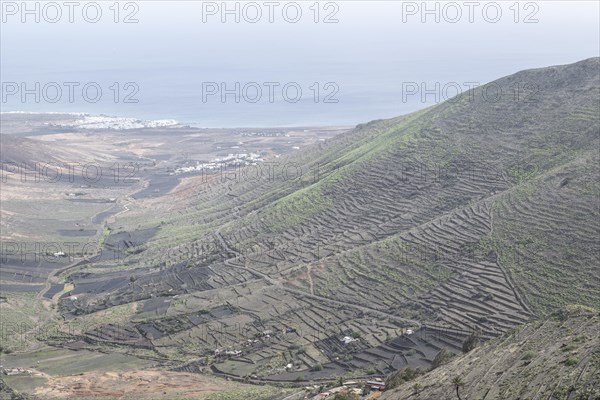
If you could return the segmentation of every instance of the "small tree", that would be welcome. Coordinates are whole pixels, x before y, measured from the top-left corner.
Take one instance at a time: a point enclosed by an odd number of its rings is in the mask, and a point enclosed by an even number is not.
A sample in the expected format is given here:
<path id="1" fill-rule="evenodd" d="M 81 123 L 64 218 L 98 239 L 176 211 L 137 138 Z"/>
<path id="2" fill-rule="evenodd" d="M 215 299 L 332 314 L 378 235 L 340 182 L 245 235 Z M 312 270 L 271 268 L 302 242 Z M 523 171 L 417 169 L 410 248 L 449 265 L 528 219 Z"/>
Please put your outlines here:
<path id="1" fill-rule="evenodd" d="M 415 383 L 413 386 L 414 393 L 418 395 L 421 391 L 423 388 L 423 386 L 419 383 Z"/>
<path id="2" fill-rule="evenodd" d="M 432 362 L 432 369 L 438 368 L 440 366 L 446 363 L 450 359 L 450 355 L 448 351 L 445 349 L 441 349 L 437 354 Z"/>
<path id="3" fill-rule="evenodd" d="M 474 331 L 463 343 L 462 350 L 465 354 L 469 352 L 478 346 L 480 336 L 479 331 Z"/>
<path id="4" fill-rule="evenodd" d="M 454 385 L 456 390 L 456 394 L 458 398 L 458 400 L 462 400 L 461 399 L 459 392 L 460 387 L 464 386 L 465 383 L 464 382 L 460 376 L 455 376 L 457 377 L 453 378 L 452 383 Z"/>
<path id="5" fill-rule="evenodd" d="M 323 370 L 323 366 L 321 364 L 317 364 L 313 366 L 309 369 L 314 372 L 318 371 L 322 371 Z"/>

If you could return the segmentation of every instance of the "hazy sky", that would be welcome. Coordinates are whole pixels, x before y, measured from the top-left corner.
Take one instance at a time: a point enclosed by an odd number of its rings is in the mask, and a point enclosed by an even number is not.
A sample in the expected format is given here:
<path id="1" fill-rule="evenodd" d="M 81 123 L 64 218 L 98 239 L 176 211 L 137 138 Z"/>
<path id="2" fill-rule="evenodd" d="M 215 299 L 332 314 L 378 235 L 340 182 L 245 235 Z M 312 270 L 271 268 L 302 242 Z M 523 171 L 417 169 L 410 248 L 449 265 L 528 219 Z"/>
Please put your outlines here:
<path id="1" fill-rule="evenodd" d="M 2 82 L 41 82 L 98 82 L 103 89 L 103 97 L 98 103 L 77 100 L 69 104 L 64 93 L 56 104 L 43 99 L 37 104 L 31 95 L 24 103 L 17 94 L 3 99 L 2 110 L 57 111 L 82 111 L 153 118 L 175 118 L 212 126 L 250 125 L 359 123 L 366 120 L 397 115 L 424 107 L 419 98 L 403 99 L 403 84 L 408 83 L 486 82 L 522 69 L 569 63 L 600 54 L 599 5 L 598 1 L 474 2 L 426 2 L 431 14 L 423 14 L 423 2 L 381 1 L 320 1 L 276 2 L 226 2 L 230 10 L 238 6 L 240 22 L 236 23 L 234 14 L 222 14 L 223 2 L 177 1 L 140 1 L 119 3 L 119 22 L 115 23 L 114 1 L 98 2 L 99 7 L 84 1 L 74 8 L 73 23 L 69 22 L 69 9 L 60 0 L 50 7 L 44 2 L 28 2 L 31 10 L 38 3 L 40 22 L 35 22 L 35 14 L 23 14 L 20 2 L 2 1 L 1 64 Z M 205 82 L 227 83 L 232 88 L 234 83 L 297 82 L 303 90 L 302 101 L 292 104 L 280 101 L 281 92 L 275 91 L 278 100 L 271 104 L 264 95 L 256 104 L 236 104 L 232 97 L 222 104 L 218 94 L 203 103 L 201 93 Z M 117 103 L 111 100 L 110 82 L 135 82 L 139 90 L 135 96 L 139 103 L 124 104 L 121 98 L 128 92 L 122 88 Z M 323 104 L 324 96 L 335 89 L 324 84 L 334 82 L 338 90 L 333 97 L 339 103 Z M 123 19 L 131 12 L 138 23 L 124 23 Z M 314 81 L 319 85 L 318 103 L 314 104 Z M 97 7 L 103 12 L 98 22 L 92 24 Z M 323 23 L 328 14 L 337 23 Z M 293 23 L 298 8 L 303 14 Z M 269 10 L 273 10 L 273 23 L 269 23 Z M 58 19 L 56 9 L 63 13 Z"/>

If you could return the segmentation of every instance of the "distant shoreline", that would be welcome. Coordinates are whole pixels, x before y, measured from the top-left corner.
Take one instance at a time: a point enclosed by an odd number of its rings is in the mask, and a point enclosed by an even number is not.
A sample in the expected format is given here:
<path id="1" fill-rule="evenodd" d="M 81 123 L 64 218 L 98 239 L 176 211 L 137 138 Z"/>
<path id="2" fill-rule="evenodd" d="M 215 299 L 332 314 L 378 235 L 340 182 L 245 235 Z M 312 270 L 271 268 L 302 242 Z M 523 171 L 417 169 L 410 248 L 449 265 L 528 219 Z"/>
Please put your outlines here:
<path id="1" fill-rule="evenodd" d="M 194 123 L 182 123 L 174 119 L 157 119 L 149 120 L 133 117 L 118 116 L 102 113 L 74 112 L 61 112 L 53 111 L 49 112 L 13 110 L 14 111 L 1 111 L 0 115 L 6 114 L 8 115 L 57 116 L 63 115 L 68 116 L 88 118 L 88 121 L 83 121 L 78 124 L 68 125 L 68 127 L 75 127 L 83 129 L 110 129 L 121 130 L 151 128 L 182 128 L 213 129 L 307 129 L 321 128 L 322 129 L 353 129 L 357 124 L 338 124 L 324 125 L 320 124 L 310 125 L 297 125 L 249 126 L 237 126 L 233 127 L 213 126 L 204 126 Z"/>

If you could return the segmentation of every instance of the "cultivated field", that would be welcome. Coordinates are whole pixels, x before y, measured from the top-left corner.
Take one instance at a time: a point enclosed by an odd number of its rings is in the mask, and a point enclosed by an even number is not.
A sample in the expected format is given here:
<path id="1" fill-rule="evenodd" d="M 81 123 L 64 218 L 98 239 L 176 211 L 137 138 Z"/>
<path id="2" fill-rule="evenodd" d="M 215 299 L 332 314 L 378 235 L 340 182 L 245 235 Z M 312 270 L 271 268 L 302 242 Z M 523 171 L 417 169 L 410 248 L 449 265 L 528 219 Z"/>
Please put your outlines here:
<path id="1" fill-rule="evenodd" d="M 189 158 L 173 158 L 173 149 L 157 151 L 141 146 L 144 131 L 122 139 L 123 147 L 156 163 L 145 170 L 142 188 L 116 200 L 121 209 L 104 220 L 95 237 L 103 254 L 45 280 L 43 273 L 30 284 L 45 285 L 42 298 L 52 292 L 60 328 L 43 341 L 58 348 L 99 351 L 152 361 L 159 368 L 178 373 L 210 374 L 250 383 L 288 386 L 325 385 L 341 379 L 382 377 L 402 368 L 429 368 L 442 350 L 459 355 L 466 337 L 474 333 L 496 345 L 524 323 L 532 336 L 541 334 L 543 326 L 531 321 L 544 320 L 559 307 L 575 304 L 600 308 L 600 216 L 599 199 L 600 91 L 599 59 L 595 58 L 570 65 L 525 71 L 500 79 L 459 98 L 405 116 L 367 123 L 332 138 L 336 130 L 292 131 L 308 144 L 305 149 L 268 158 L 270 149 L 259 164 L 222 169 L 213 174 L 168 175 L 189 164 Z M 486 394 L 482 385 L 474 395 L 497 399 L 526 390 L 507 387 L 503 377 L 489 372 L 482 379 L 500 390 Z M 586 332 L 596 318 L 571 320 L 573 328 Z M 482 94 L 493 85 L 503 96 L 492 102 Z M 168 154 L 169 172 L 160 174 L 161 154 Z M 195 138 L 192 128 L 174 128 Z M 470 355 L 455 362 L 464 363 L 478 361 Z M 487 357 L 480 369 L 494 369 Z M 197 132 L 209 138 L 222 132 Z M 195 140 L 184 139 L 181 150 Z M 157 133 L 155 147 L 165 137 Z M 585 347 L 585 361 L 593 356 Z"/>

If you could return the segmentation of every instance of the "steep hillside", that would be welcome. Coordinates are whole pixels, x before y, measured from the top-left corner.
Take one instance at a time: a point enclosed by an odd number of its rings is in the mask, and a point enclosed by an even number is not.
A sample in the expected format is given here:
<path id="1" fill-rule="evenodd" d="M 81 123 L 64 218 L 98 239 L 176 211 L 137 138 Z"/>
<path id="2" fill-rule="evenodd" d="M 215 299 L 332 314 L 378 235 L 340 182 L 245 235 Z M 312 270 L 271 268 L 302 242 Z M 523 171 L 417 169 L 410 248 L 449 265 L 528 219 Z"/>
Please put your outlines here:
<path id="1" fill-rule="evenodd" d="M 459 351 L 466 334 L 476 328 L 487 338 L 497 337 L 537 317 L 544 317 L 564 303 L 600 307 L 600 246 L 599 205 L 600 75 L 598 57 L 574 64 L 518 72 L 441 104 L 410 115 L 366 124 L 297 154 L 249 169 L 230 168 L 211 178 L 190 179 L 165 201 L 145 205 L 113 223 L 106 250 L 114 249 L 126 236 L 128 248 L 117 262 L 101 259 L 86 271 L 69 275 L 77 299 L 64 298 L 60 309 L 67 319 L 88 321 L 117 309 L 119 326 L 100 324 L 77 338 L 86 344 L 142 348 L 168 359 L 184 363 L 183 370 L 196 370 L 208 362 L 215 373 L 272 380 L 299 381 L 331 378 L 341 374 L 382 375 L 406 366 L 428 366 L 441 347 Z M 396 340 L 406 328 L 419 329 L 454 328 L 456 333 L 434 340 Z M 236 357 L 215 357 L 215 349 L 230 349 Z M 346 336 L 360 339 L 349 343 L 341 342 Z"/>
<path id="2" fill-rule="evenodd" d="M 461 399 L 547 399 L 551 400 L 566 399 L 589 400 L 600 398 L 600 340 L 598 336 L 600 329 L 600 316 L 597 312 L 574 307 L 570 307 L 562 312 L 560 316 L 526 325 L 518 330 L 487 343 L 464 356 L 458 358 L 428 373 L 385 393 L 380 399 L 384 400 L 415 399 L 457 399 L 455 380 L 459 376 L 463 383 L 458 389 Z"/>

